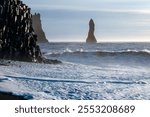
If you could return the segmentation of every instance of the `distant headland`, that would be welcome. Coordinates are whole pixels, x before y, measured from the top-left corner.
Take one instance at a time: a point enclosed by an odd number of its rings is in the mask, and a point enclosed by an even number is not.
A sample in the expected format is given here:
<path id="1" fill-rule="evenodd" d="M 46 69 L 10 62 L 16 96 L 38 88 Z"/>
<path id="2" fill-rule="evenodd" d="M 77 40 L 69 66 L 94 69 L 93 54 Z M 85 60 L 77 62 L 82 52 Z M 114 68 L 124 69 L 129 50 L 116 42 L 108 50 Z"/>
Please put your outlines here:
<path id="1" fill-rule="evenodd" d="M 33 28 L 35 32 L 37 35 L 37 42 L 40 43 L 47 43 L 48 41 L 46 38 L 45 34 L 42 28 L 41 18 L 40 13 L 34 13 L 36 14 L 32 15 L 32 20 Z"/>

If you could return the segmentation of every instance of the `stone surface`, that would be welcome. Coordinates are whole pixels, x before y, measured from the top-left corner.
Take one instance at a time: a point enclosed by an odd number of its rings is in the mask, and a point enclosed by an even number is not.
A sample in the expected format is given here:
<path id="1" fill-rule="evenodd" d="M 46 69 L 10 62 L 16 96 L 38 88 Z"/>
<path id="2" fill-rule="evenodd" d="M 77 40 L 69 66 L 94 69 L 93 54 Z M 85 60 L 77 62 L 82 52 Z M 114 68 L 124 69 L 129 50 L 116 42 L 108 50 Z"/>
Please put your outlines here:
<path id="1" fill-rule="evenodd" d="M 91 19 L 89 23 L 89 29 L 88 36 L 86 40 L 86 43 L 97 43 L 97 41 L 94 34 L 95 29 L 95 25 L 93 19 Z"/>
<path id="2" fill-rule="evenodd" d="M 44 32 L 42 28 L 41 17 L 39 13 L 35 13 L 32 17 L 33 28 L 35 32 L 37 35 L 37 42 L 40 43 L 48 43 L 48 40 L 47 40 Z"/>
<path id="3" fill-rule="evenodd" d="M 42 62 L 43 60 L 39 46 L 36 44 L 37 38 L 37 36 L 34 31 L 32 25 L 32 18 L 31 9 L 20 0 L 1 0 L 0 3 L 0 58 L 3 59 L 7 59 L 23 61 L 34 62 Z"/>

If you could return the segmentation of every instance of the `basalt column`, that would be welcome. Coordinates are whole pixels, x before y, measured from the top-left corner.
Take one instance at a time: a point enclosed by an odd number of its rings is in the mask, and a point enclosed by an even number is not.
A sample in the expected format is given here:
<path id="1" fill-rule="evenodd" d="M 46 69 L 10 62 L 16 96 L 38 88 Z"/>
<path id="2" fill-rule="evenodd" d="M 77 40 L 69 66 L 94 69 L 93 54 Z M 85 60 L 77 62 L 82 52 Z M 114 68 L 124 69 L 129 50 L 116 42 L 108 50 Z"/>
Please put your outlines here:
<path id="1" fill-rule="evenodd" d="M 97 43 L 97 41 L 94 34 L 95 29 L 95 25 L 93 19 L 91 19 L 89 23 L 89 29 L 88 36 L 86 40 L 86 43 Z"/>
<path id="2" fill-rule="evenodd" d="M 7 59 L 23 61 L 36 62 L 42 62 L 42 57 L 39 46 L 36 43 L 37 39 L 37 35 L 35 34 L 33 29 L 32 26 L 32 16 L 30 12 L 30 8 L 24 4 L 23 3 L 21 0 L 0 0 L 0 58 L 3 59 Z"/>

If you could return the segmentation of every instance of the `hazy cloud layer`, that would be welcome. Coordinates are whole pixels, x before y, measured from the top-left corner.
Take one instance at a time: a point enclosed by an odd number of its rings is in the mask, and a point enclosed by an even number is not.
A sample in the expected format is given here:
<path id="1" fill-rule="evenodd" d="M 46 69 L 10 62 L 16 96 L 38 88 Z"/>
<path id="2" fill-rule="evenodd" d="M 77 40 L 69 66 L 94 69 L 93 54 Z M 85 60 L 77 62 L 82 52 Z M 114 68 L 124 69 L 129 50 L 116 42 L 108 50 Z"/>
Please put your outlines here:
<path id="1" fill-rule="evenodd" d="M 55 41 L 63 40 L 66 41 L 85 41 L 86 36 L 88 29 L 88 22 L 90 18 L 93 18 L 95 22 L 96 26 L 96 32 L 95 32 L 98 39 L 98 41 L 110 41 L 117 40 L 124 41 L 128 40 L 135 41 L 133 40 L 143 41 L 140 39 L 144 39 L 149 42 L 150 34 L 150 1 L 148 0 L 93 0 L 78 0 L 74 1 L 70 0 L 42 0 L 44 1 L 38 0 L 22 0 L 26 3 L 31 7 L 32 7 L 33 12 L 40 12 L 42 16 L 42 19 L 43 27 L 50 41 L 52 40 Z"/>

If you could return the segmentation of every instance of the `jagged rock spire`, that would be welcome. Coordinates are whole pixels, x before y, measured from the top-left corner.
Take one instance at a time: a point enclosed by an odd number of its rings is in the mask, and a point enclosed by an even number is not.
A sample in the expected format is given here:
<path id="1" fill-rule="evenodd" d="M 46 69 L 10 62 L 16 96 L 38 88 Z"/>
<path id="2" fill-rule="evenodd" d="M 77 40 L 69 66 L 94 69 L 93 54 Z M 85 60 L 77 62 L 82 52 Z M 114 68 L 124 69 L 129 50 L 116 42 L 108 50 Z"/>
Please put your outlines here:
<path id="1" fill-rule="evenodd" d="M 95 25 L 93 19 L 90 19 L 89 24 L 89 29 L 88 36 L 86 40 L 87 43 L 97 43 L 97 41 L 94 34 L 95 29 Z"/>
<path id="2" fill-rule="evenodd" d="M 38 43 L 48 43 L 48 40 L 47 40 L 44 32 L 42 28 L 41 18 L 40 13 L 34 13 L 36 14 L 32 15 L 32 18 L 33 28 L 38 37 L 37 40 Z"/>

